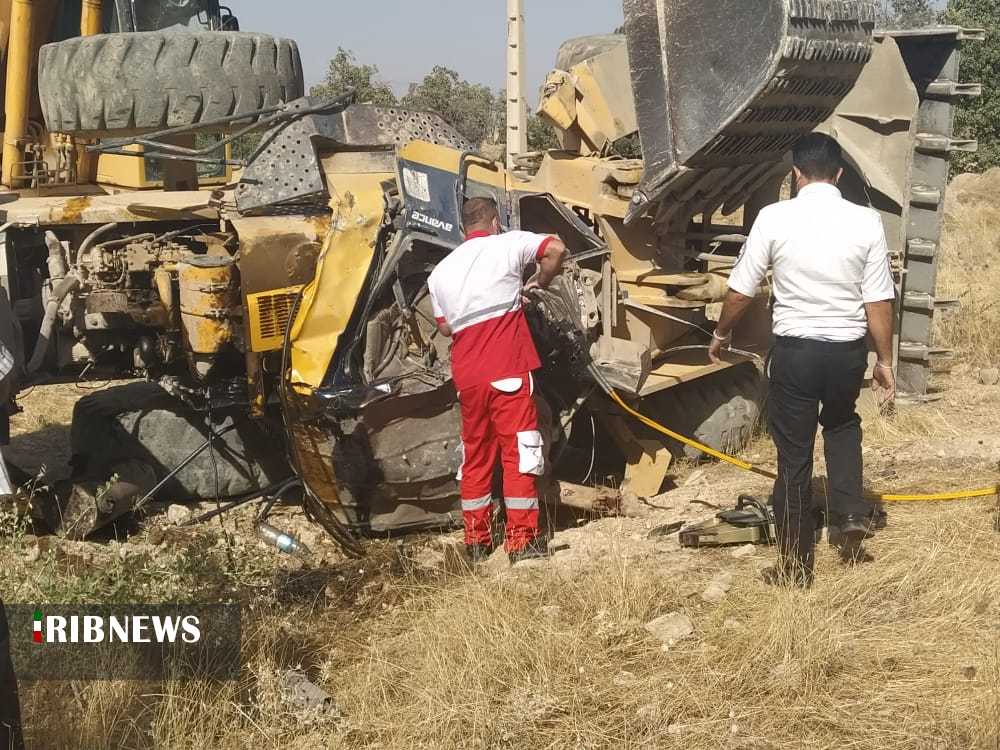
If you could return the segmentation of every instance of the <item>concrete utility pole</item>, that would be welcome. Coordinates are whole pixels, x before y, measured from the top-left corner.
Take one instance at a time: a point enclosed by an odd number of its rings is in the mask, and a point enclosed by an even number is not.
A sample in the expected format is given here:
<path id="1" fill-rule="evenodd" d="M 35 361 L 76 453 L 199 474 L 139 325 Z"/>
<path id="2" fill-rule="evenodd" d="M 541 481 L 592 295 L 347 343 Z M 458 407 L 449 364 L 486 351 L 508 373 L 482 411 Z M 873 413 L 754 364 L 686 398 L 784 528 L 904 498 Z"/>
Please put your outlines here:
<path id="1" fill-rule="evenodd" d="M 508 31 L 507 68 L 507 122 L 506 145 L 508 170 L 514 167 L 514 156 L 527 152 L 527 112 L 523 89 L 524 51 L 524 27 L 523 0 L 507 0 Z"/>

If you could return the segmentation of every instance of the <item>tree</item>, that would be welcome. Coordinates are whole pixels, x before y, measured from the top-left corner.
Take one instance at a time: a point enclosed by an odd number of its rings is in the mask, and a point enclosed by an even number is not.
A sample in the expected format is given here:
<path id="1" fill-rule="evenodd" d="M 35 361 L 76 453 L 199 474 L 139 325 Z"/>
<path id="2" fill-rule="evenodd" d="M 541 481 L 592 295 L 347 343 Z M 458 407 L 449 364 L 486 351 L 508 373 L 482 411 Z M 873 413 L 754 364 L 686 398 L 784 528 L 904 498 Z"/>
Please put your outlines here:
<path id="1" fill-rule="evenodd" d="M 435 112 L 441 116 L 464 136 L 477 145 L 489 140 L 496 140 L 503 131 L 502 120 L 498 129 L 497 110 L 502 101 L 488 86 L 467 82 L 455 71 L 443 66 L 436 66 L 419 84 L 412 84 L 409 91 L 399 103 L 403 106 L 411 109 Z"/>
<path id="2" fill-rule="evenodd" d="M 326 77 L 323 83 L 312 87 L 311 94 L 315 96 L 332 98 L 354 88 L 357 102 L 368 103 L 380 106 L 393 106 L 397 104 L 397 98 L 388 84 L 380 80 L 377 65 L 359 64 L 354 54 L 348 50 L 339 47 L 336 54 L 330 61 Z"/>
<path id="3" fill-rule="evenodd" d="M 558 149 L 560 145 L 554 127 L 547 121 L 537 114 L 532 114 L 528 116 L 527 125 L 527 137 L 528 147 L 530 151 L 542 151 Z"/>
<path id="4" fill-rule="evenodd" d="M 884 27 L 903 28 L 914 28 L 933 24 L 937 19 L 937 14 L 930 0 L 880 0 L 878 9 L 880 25 Z"/>
<path id="5" fill-rule="evenodd" d="M 964 99 L 960 102 L 956 118 L 956 137 L 975 138 L 979 140 L 979 152 L 974 154 L 955 154 L 955 168 L 965 171 L 982 171 L 1000 165 L 1000 89 L 997 85 L 996 72 L 1000 67 L 1000 0 L 950 0 L 944 18 L 946 23 L 969 28 L 986 28 L 986 41 L 963 44 L 962 55 L 962 81 L 983 83 L 983 95 L 979 98 Z"/>

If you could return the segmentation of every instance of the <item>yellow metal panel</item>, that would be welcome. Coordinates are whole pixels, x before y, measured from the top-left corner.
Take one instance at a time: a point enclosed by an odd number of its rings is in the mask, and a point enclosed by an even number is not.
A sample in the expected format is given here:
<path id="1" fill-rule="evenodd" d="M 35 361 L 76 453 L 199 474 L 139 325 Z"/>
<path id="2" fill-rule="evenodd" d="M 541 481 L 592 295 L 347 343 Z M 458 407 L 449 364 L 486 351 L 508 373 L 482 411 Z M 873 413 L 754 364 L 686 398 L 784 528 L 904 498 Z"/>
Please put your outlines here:
<path id="1" fill-rule="evenodd" d="M 638 128 L 634 101 L 629 80 L 629 65 L 628 54 L 625 44 L 575 66 L 571 72 L 575 78 L 578 97 L 576 112 L 579 126 L 585 137 L 599 152 L 609 143 L 636 132 Z"/>
<path id="2" fill-rule="evenodd" d="M 34 0 L 13 0 L 7 56 L 5 103 L 5 125 L 2 164 L 2 183 L 13 188 L 23 156 L 21 145 L 26 133 L 32 81 L 32 62 L 38 50 L 32 43 L 35 31 Z"/>
<path id="3" fill-rule="evenodd" d="M 400 159 L 458 174 L 459 164 L 462 152 L 452 148 L 420 141 L 412 141 L 400 150 Z M 468 165 L 467 177 L 468 181 L 505 189 L 506 173 L 499 164 L 494 164 L 493 169 L 476 160 L 469 160 Z"/>
<path id="4" fill-rule="evenodd" d="M 255 352 L 273 351 L 283 346 L 285 333 L 291 311 L 302 285 L 298 285 L 259 293 L 247 295 L 247 304 L 251 350 Z"/>
<path id="5" fill-rule="evenodd" d="M 345 330 L 363 287 L 373 256 L 375 244 L 384 210 L 382 182 L 391 176 L 383 174 L 334 174 L 329 176 L 332 216 L 330 231 L 326 236 L 317 266 L 316 277 L 306 286 L 291 333 L 291 384 L 297 391 L 306 392 L 321 385 L 341 336 Z"/>
<path id="6" fill-rule="evenodd" d="M 103 185 L 134 189 L 157 189 L 165 187 L 163 180 L 151 180 L 147 178 L 147 162 L 145 158 L 120 154 L 101 154 L 97 156 L 96 181 Z M 227 166 L 223 174 L 215 176 L 198 175 L 196 182 L 198 187 L 227 184 L 233 180 L 233 167 Z M 144 152 L 144 146 L 133 144 L 125 147 L 126 151 L 140 154 Z M 232 158 L 231 144 L 227 144 L 225 154 L 227 160 Z M 92 159 L 94 154 L 87 157 Z"/>
<path id="7" fill-rule="evenodd" d="M 97 158 L 97 167 L 96 178 L 97 182 L 120 187 L 140 189 L 151 186 L 146 177 L 145 160 L 142 158 L 117 154 L 100 154 Z M 126 146 L 126 150 L 138 152 L 142 152 L 142 147 L 134 144 Z"/>
<path id="8" fill-rule="evenodd" d="M 218 210 L 208 204 L 209 193 L 204 191 L 171 192 L 150 191 L 141 193 L 125 192 L 114 194 L 92 194 L 24 196 L 3 205 L 7 221 L 43 224 L 102 224 L 110 222 L 181 221 L 218 220 Z M 66 187 L 76 193 L 81 193 L 85 190 L 100 190 L 96 187 Z"/>
<path id="9" fill-rule="evenodd" d="M 82 5 L 80 28 L 80 36 L 93 36 L 101 33 L 102 29 L 102 0 L 83 0 Z"/>
<path id="10" fill-rule="evenodd" d="M 630 189 L 642 176 L 642 162 L 634 160 L 612 160 L 593 157 L 581 157 L 559 152 L 549 152 L 544 157 L 537 173 L 531 179 L 514 184 L 515 190 L 530 193 L 549 193 L 568 206 L 588 207 L 593 213 L 606 217 L 623 217 L 628 212 Z M 616 185 L 629 190 L 620 190 Z"/>
<path id="11" fill-rule="evenodd" d="M 233 262 L 231 258 L 204 256 L 194 259 L 198 262 L 183 262 L 178 264 L 178 286 L 182 324 L 188 348 L 195 354 L 216 354 L 232 341 L 231 313 L 236 306 L 236 291 Z"/>

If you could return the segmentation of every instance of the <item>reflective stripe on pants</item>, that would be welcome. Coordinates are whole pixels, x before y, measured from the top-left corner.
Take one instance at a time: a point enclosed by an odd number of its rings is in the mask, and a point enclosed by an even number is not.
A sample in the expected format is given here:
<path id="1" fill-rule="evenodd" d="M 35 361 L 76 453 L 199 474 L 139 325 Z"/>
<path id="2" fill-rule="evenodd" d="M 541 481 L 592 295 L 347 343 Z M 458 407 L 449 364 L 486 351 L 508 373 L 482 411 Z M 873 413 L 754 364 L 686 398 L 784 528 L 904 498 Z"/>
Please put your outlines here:
<path id="1" fill-rule="evenodd" d="M 490 504 L 480 507 L 479 503 L 492 495 L 493 474 L 498 452 L 503 466 L 503 493 L 506 499 L 507 519 L 505 546 L 508 552 L 522 549 L 539 534 L 536 476 L 521 473 L 518 434 L 537 430 L 537 413 L 532 396 L 531 379 L 525 374 L 520 389 L 512 393 L 505 393 L 488 384 L 464 389 L 459 394 L 462 417 L 462 437 L 464 448 L 461 485 L 466 544 L 491 545 Z"/>

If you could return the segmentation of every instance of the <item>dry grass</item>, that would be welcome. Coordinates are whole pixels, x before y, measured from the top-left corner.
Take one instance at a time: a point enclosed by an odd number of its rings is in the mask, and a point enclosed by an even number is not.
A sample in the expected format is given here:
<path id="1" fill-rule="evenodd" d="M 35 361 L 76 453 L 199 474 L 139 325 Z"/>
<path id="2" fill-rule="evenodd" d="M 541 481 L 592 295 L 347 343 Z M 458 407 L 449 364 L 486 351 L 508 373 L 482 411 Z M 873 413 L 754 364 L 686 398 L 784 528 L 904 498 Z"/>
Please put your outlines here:
<path id="1" fill-rule="evenodd" d="M 961 301 L 961 309 L 941 317 L 938 339 L 954 349 L 965 360 L 976 367 L 1000 362 L 1000 304 L 997 299 L 997 283 L 1000 278 L 1000 237 L 996 234 L 1000 222 L 1000 203 L 996 198 L 1000 185 L 1000 170 L 993 170 L 983 175 L 963 175 L 956 179 L 949 192 L 941 250 L 942 254 L 938 282 L 938 297 L 955 297 Z"/>
<path id="2" fill-rule="evenodd" d="M 939 438 L 957 437 L 960 433 L 953 425 L 944 409 L 934 405 L 922 405 L 900 404 L 890 409 L 880 408 L 874 395 L 870 392 L 863 392 L 858 404 L 858 412 L 862 416 L 865 442 L 871 445 L 883 447 L 896 447 L 917 440 L 934 437 Z"/>
<path id="3" fill-rule="evenodd" d="M 404 601 L 350 628 L 332 627 L 321 609 L 269 610 L 247 639 L 247 670 L 242 686 L 173 685 L 162 689 L 118 683 L 85 686 L 75 695 L 62 694 L 74 716 L 73 726 L 43 722 L 57 697 L 32 688 L 24 692 L 31 726 L 44 747 L 329 748 L 995 748 L 1000 741 L 1000 550 L 987 503 L 896 510 L 891 527 L 872 545 L 878 562 L 856 569 L 844 568 L 824 549 L 817 584 L 810 592 L 770 590 L 757 581 L 753 564 L 706 551 L 706 571 L 679 577 L 661 560 L 636 564 L 612 553 L 597 570 L 560 575 L 558 568 L 505 577 L 456 577 L 429 583 L 406 577 L 387 582 Z M 315 677 L 335 693 L 349 720 L 337 726 L 305 728 L 283 710 L 276 681 L 280 668 L 304 659 Z M 677 609 L 690 615 L 696 626 L 695 636 L 666 651 L 641 626 L 651 618 Z M 704 605 L 696 596 L 719 563 L 738 572 L 735 587 L 721 605 Z M 313 649 L 296 653 L 288 637 L 305 629 Z"/>
<path id="4" fill-rule="evenodd" d="M 749 747 L 987 747 L 998 740 L 997 594 L 1000 590 L 996 538 L 982 506 L 955 506 L 931 512 L 903 510 L 878 546 L 878 565 L 845 571 L 827 555 L 816 588 L 806 594 L 765 589 L 748 570 L 728 599 L 718 608 L 701 605 L 689 596 L 699 582 L 676 578 L 653 566 L 626 566 L 611 558 L 600 572 L 567 581 L 551 575 L 520 581 L 468 581 L 433 596 L 416 598 L 399 616 L 377 627 L 357 658 L 339 668 L 336 678 L 350 686 L 341 696 L 362 730 L 352 737 L 357 747 Z M 679 608 L 696 621 L 697 637 L 666 652 L 640 627 L 647 619 Z M 558 602 L 558 612 L 539 610 L 540 601 Z"/>

